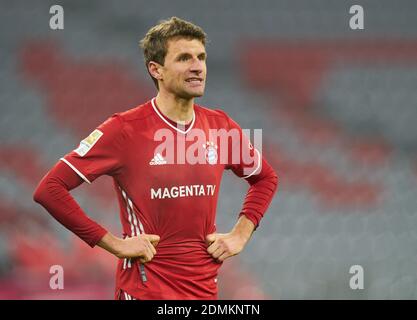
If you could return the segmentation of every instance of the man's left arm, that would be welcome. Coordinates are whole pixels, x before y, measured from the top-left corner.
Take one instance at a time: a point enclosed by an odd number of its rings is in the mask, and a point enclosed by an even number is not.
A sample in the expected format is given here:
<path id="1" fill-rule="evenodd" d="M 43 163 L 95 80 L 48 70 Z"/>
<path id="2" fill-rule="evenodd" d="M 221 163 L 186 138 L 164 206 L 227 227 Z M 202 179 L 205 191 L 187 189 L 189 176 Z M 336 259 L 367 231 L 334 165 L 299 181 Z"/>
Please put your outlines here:
<path id="1" fill-rule="evenodd" d="M 262 158 L 262 163 L 260 172 L 244 179 L 251 185 L 246 195 L 244 203 L 237 222 L 231 231 L 225 234 L 217 233 L 207 235 L 208 253 L 215 259 L 220 262 L 232 256 L 236 255 L 242 251 L 254 231 L 259 225 L 260 220 L 261 220 L 270 204 L 277 189 L 278 183 L 278 178 L 276 173 L 266 160 Z"/>

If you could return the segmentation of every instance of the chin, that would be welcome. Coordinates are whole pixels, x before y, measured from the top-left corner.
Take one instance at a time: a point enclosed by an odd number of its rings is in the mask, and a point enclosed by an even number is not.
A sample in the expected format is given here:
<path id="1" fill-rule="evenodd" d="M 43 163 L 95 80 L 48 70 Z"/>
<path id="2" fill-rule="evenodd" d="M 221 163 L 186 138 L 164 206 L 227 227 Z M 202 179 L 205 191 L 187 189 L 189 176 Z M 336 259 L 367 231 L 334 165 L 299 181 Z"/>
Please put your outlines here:
<path id="1" fill-rule="evenodd" d="M 204 94 L 204 90 L 203 92 L 197 93 L 194 94 L 194 97 L 202 97 Z"/>
<path id="2" fill-rule="evenodd" d="M 204 90 L 200 91 L 188 91 L 184 92 L 181 94 L 179 96 L 185 99 L 188 99 L 202 97 L 204 94 Z"/>
<path id="3" fill-rule="evenodd" d="M 200 97 L 204 95 L 204 90 L 205 92 L 204 88 L 200 88 L 202 89 L 196 90 L 193 92 L 191 93 L 195 96 L 193 97 Z"/>

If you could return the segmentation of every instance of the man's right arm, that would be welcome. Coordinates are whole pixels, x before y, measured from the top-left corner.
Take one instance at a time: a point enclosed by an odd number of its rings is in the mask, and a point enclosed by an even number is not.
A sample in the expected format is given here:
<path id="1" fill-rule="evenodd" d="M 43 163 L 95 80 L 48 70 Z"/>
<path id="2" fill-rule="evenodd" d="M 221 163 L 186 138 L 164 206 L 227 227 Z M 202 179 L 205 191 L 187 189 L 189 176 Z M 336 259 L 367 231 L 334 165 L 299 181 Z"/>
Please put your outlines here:
<path id="1" fill-rule="evenodd" d="M 120 258 L 140 258 L 141 262 L 147 262 L 151 260 L 156 252 L 154 248 L 159 240 L 159 237 L 155 235 L 143 235 L 136 237 L 123 239 L 117 238 L 96 222 L 92 220 L 88 217 L 69 192 L 71 190 L 83 183 L 83 181 L 68 165 L 60 160 L 43 178 L 40 182 L 35 191 L 33 197 L 36 202 L 40 204 L 60 223 L 75 234 L 92 247 L 99 246 Z"/>
<path id="2" fill-rule="evenodd" d="M 118 257 L 119 258 L 139 258 L 140 262 L 145 263 L 151 261 L 153 257 L 156 253 L 155 247 L 159 241 L 159 236 L 155 235 L 147 234 L 142 234 L 139 236 L 128 238 L 122 239 L 116 237 L 108 231 L 103 237 L 97 244 L 97 245 Z"/>

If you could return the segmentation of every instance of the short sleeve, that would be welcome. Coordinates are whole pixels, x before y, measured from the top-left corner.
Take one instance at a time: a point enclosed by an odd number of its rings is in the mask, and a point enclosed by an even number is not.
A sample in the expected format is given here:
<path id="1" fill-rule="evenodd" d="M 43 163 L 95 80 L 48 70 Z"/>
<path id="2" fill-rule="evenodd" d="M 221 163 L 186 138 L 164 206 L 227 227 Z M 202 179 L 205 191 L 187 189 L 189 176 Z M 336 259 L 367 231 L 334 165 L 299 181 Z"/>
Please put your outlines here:
<path id="1" fill-rule="evenodd" d="M 248 136 L 249 132 L 244 132 L 238 123 L 229 117 L 228 119 L 229 125 L 229 131 L 233 133 L 233 130 L 237 134 L 231 134 L 232 137 L 238 137 L 231 140 L 228 148 L 229 152 L 228 159 L 228 164 L 225 168 L 231 170 L 239 177 L 244 178 L 248 178 L 261 172 L 261 167 L 262 163 L 261 154 L 259 150 L 254 147 L 250 140 Z"/>
<path id="2" fill-rule="evenodd" d="M 118 174 L 123 166 L 122 152 L 124 143 L 123 132 L 123 121 L 120 115 L 116 114 L 109 118 L 95 129 L 89 136 L 82 140 L 77 148 L 60 159 L 75 171 L 82 179 L 88 183 L 92 182 L 101 175 L 106 175 L 113 176 Z"/>

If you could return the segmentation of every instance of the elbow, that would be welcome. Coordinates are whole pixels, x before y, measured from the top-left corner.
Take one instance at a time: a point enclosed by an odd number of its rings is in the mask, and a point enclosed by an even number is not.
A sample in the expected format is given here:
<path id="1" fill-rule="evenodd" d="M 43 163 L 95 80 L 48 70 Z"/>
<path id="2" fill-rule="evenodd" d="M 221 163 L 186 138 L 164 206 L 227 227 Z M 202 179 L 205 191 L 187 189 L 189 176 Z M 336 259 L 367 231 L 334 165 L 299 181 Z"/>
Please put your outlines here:
<path id="1" fill-rule="evenodd" d="M 48 176 L 50 175 L 48 174 L 43 177 L 43 178 L 39 183 L 35 190 L 34 189 L 33 198 L 34 202 L 38 203 L 42 205 L 43 205 L 48 197 L 48 190 L 47 185 L 51 180 L 52 179 Z"/>
<path id="2" fill-rule="evenodd" d="M 279 179 L 277 174 L 275 170 L 271 170 L 270 180 L 272 183 L 274 187 L 273 190 L 274 188 L 273 192 L 275 193 L 278 189 Z"/>
<path id="3" fill-rule="evenodd" d="M 37 187 L 34 192 L 33 195 L 33 201 L 37 203 L 42 204 L 44 196 L 44 187 L 42 183 L 42 181 Z"/>
<path id="4" fill-rule="evenodd" d="M 279 182 L 278 175 L 276 172 L 277 171 L 273 171 L 273 179 L 276 185 L 278 186 L 278 180 Z"/>

